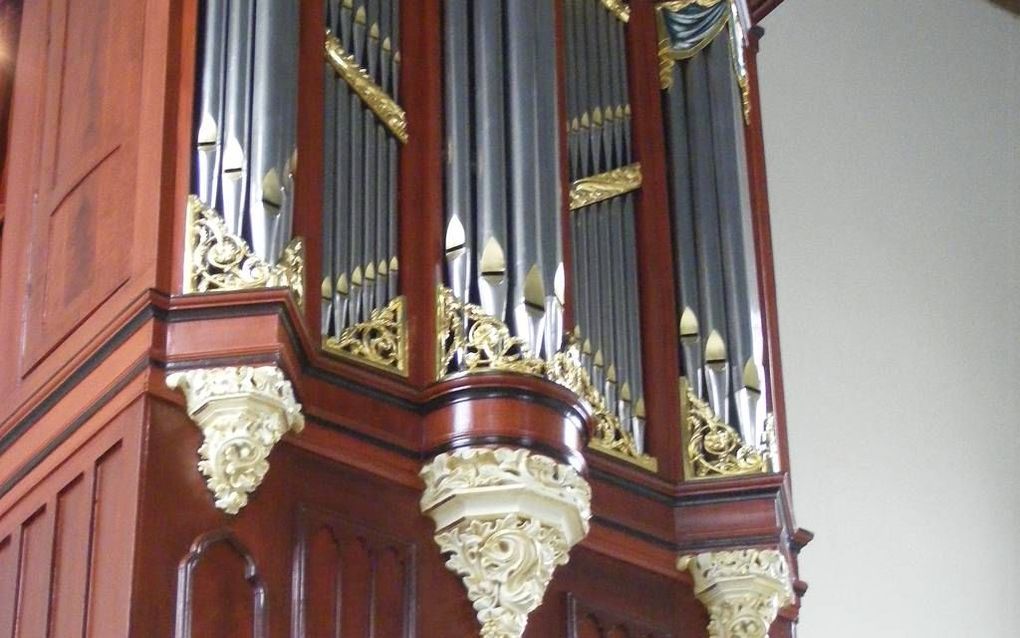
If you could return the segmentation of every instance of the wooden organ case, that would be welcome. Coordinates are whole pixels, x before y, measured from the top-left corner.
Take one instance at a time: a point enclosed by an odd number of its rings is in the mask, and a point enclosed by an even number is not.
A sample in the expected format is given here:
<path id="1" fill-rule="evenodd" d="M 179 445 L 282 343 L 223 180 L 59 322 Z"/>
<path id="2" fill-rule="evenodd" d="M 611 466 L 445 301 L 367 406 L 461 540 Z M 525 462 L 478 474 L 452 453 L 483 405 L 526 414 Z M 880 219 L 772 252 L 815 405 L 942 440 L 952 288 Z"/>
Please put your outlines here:
<path id="1" fill-rule="evenodd" d="M 5 75 L 0 90 L 7 125 L 0 249 L 0 636 L 75 636 L 612 637 L 793 637 L 803 585 L 796 554 L 812 537 L 793 523 L 755 61 L 761 20 L 779 0 L 107 0 L 0 1 Z"/>

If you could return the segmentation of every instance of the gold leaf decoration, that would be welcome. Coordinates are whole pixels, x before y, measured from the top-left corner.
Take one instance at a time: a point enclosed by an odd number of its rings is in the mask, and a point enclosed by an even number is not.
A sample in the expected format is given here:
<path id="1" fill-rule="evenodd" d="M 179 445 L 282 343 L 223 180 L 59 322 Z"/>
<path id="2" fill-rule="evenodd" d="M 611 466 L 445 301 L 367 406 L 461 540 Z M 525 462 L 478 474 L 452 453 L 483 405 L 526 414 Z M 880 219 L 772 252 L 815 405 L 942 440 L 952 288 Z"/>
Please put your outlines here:
<path id="1" fill-rule="evenodd" d="M 323 344 L 324 349 L 330 353 L 389 372 L 407 376 L 407 331 L 404 307 L 405 300 L 403 295 L 395 298 L 384 307 L 372 311 L 368 320 L 348 327 L 342 331 L 340 335 L 326 338 Z"/>
<path id="2" fill-rule="evenodd" d="M 398 140 L 406 144 L 408 140 L 406 113 L 391 97 L 388 93 L 376 84 L 368 73 L 358 65 L 354 56 L 347 51 L 336 36 L 327 31 L 324 47 L 325 57 L 336 72 L 352 89 Z"/>
<path id="3" fill-rule="evenodd" d="M 769 449 L 762 450 L 744 442 L 737 430 L 719 418 L 708 404 L 697 396 L 685 380 L 681 379 L 680 390 L 682 404 L 684 438 L 686 442 L 684 449 L 684 459 L 685 476 L 690 479 L 769 473 L 773 471 L 773 452 Z M 771 429 L 773 421 L 770 417 L 766 430 Z"/>
<path id="4" fill-rule="evenodd" d="M 300 306 L 304 304 L 304 253 L 303 238 L 294 237 L 284 249 L 277 264 L 271 265 L 253 253 L 245 241 L 229 232 L 221 215 L 215 210 L 204 205 L 196 195 L 188 197 L 188 238 L 186 246 L 184 292 L 189 293 L 281 287 L 290 288 Z"/>
<path id="5" fill-rule="evenodd" d="M 640 188 L 642 181 L 642 176 L 640 163 L 636 163 L 575 181 L 570 186 L 570 209 L 574 210 L 630 192 Z"/>

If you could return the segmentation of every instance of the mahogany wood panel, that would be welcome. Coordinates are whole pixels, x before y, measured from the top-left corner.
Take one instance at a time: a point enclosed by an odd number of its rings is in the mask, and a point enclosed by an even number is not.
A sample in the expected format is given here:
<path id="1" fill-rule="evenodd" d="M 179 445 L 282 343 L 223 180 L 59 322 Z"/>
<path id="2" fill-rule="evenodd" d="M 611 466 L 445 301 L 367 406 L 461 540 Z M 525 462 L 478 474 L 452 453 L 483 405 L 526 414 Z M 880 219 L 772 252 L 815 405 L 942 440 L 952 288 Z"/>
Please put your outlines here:
<path id="1" fill-rule="evenodd" d="M 130 606 L 131 569 L 137 483 L 137 437 L 142 413 L 138 404 L 122 412 L 0 517 L 0 636 L 127 636 L 127 611 Z"/>
<path id="2" fill-rule="evenodd" d="M 613 638 L 617 637 L 638 638 L 670 638 L 671 634 L 666 627 L 649 627 L 640 621 L 608 613 L 604 610 L 589 606 L 573 595 L 568 595 L 567 638 Z"/>

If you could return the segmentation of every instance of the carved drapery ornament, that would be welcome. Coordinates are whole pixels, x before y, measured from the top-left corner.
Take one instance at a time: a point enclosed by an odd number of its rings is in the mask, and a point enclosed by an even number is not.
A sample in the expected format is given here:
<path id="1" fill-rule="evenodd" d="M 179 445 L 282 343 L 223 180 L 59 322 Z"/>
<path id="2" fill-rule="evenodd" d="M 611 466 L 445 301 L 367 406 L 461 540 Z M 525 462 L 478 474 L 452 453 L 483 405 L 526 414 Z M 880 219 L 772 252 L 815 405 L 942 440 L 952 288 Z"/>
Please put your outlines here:
<path id="1" fill-rule="evenodd" d="M 793 603 L 795 599 L 788 565 L 785 556 L 776 550 L 743 549 L 743 550 L 713 552 L 684 556 L 678 560 L 677 569 L 690 572 L 694 580 L 694 594 L 707 608 L 710 618 L 708 629 L 709 638 L 766 638 L 770 627 L 782 607 Z"/>
<path id="2" fill-rule="evenodd" d="M 588 534 L 591 492 L 588 482 L 571 467 L 526 449 L 492 448 L 466 448 L 437 456 L 420 471 L 426 487 L 421 499 L 421 511 L 436 521 L 435 539 L 442 552 L 449 555 L 446 566 L 462 578 L 481 626 L 480 638 L 521 638 L 530 612 L 539 606 L 556 567 L 567 562 L 570 549 Z"/>
<path id="3" fill-rule="evenodd" d="M 347 327 L 338 336 L 325 338 L 323 346 L 326 351 L 348 359 L 403 376 L 407 376 L 407 329 L 404 311 L 404 297 L 400 296 L 392 300 L 384 307 L 372 311 L 369 320 Z"/>
<path id="4" fill-rule="evenodd" d="M 437 293 L 437 381 L 451 374 L 499 371 L 543 377 L 568 389 L 585 402 L 592 412 L 595 428 L 589 447 L 637 465 L 653 472 L 657 471 L 657 459 L 639 451 L 631 434 L 623 428 L 617 416 L 610 410 L 602 393 L 598 391 L 581 361 L 580 347 L 571 334 L 566 348 L 547 361 L 533 355 L 523 339 L 513 336 L 505 323 L 489 315 L 481 307 L 459 301 L 450 289 L 440 286 Z"/>
<path id="5" fill-rule="evenodd" d="M 221 215 L 216 210 L 205 206 L 197 196 L 191 195 L 188 199 L 188 213 L 185 261 L 184 294 L 193 293 L 278 287 L 286 287 L 292 291 L 299 305 L 303 305 L 304 295 L 304 247 L 302 238 L 296 236 L 285 247 L 277 264 L 272 265 L 255 255 L 244 240 L 229 232 Z"/>
<path id="6" fill-rule="evenodd" d="M 215 495 L 215 506 L 229 514 L 236 514 L 247 504 L 249 496 L 262 482 L 269 468 L 268 457 L 275 444 L 288 432 L 300 432 L 305 424 L 300 404 L 296 402 L 291 384 L 276 366 L 249 367 L 242 366 L 186 370 L 168 375 L 165 381 L 170 388 L 179 390 L 185 395 L 188 415 L 202 431 L 204 439 L 198 451 L 200 459 L 198 469 L 207 478 L 207 486 Z"/>
<path id="7" fill-rule="evenodd" d="M 778 455 L 775 446 L 774 419 L 771 414 L 766 420 L 765 431 L 765 442 L 760 448 L 744 442 L 736 429 L 719 418 L 708 404 L 697 396 L 689 385 L 681 378 L 680 393 L 682 403 L 684 452 L 683 457 L 685 476 L 689 479 L 735 476 L 773 472 Z"/>

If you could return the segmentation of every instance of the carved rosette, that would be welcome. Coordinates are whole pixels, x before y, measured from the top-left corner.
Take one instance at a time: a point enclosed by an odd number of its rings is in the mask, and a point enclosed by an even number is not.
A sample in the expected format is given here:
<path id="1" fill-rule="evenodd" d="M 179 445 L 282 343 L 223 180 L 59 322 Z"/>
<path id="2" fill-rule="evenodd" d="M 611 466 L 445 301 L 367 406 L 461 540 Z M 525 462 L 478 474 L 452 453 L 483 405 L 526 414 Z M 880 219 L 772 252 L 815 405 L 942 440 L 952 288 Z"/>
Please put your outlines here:
<path id="1" fill-rule="evenodd" d="M 300 432 L 305 424 L 300 404 L 296 402 L 291 384 L 276 366 L 251 367 L 242 366 L 186 370 L 168 375 L 166 382 L 170 388 L 179 390 L 185 395 L 188 415 L 202 431 L 204 438 L 198 452 L 200 458 L 198 469 L 207 478 L 207 487 L 215 494 L 215 506 L 229 514 L 236 514 L 247 504 L 249 496 L 262 482 L 269 468 L 268 457 L 275 444 L 288 432 Z"/>
<path id="2" fill-rule="evenodd" d="M 495 448 L 466 448 L 436 456 L 421 472 L 425 485 L 420 508 L 436 522 L 435 540 L 444 554 L 449 554 L 446 566 L 462 578 L 480 623 L 482 638 L 521 638 L 530 612 L 539 606 L 556 567 L 567 562 L 570 549 L 589 532 L 591 490 L 588 483 L 571 467 L 525 449 Z"/>
<path id="3" fill-rule="evenodd" d="M 776 550 L 743 549 L 731 551 L 711 552 L 680 557 L 677 568 L 693 575 L 695 596 L 707 607 L 710 618 L 708 629 L 709 638 L 766 638 L 770 627 L 781 608 L 794 602 L 791 576 L 785 556 Z"/>
<path id="4" fill-rule="evenodd" d="M 243 239 L 230 233 L 220 213 L 204 205 L 196 195 L 188 197 L 188 242 L 186 246 L 184 293 L 280 287 L 291 289 L 299 305 L 303 305 L 304 293 L 304 246 L 302 237 L 295 237 L 286 245 L 277 264 L 269 264 L 254 253 Z"/>

